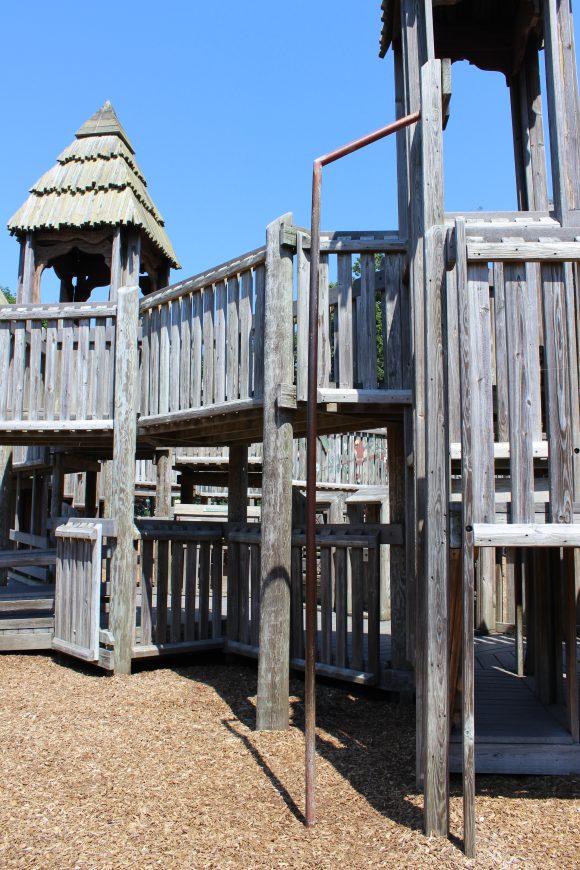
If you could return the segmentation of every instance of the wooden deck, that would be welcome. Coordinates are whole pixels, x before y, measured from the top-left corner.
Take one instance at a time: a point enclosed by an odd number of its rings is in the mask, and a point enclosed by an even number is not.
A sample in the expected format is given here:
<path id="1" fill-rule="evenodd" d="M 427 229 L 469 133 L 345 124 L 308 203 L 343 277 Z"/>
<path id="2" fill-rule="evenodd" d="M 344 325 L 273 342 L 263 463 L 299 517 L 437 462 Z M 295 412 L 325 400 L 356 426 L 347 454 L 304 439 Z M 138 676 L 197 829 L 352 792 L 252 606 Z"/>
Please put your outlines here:
<path id="1" fill-rule="evenodd" d="M 477 773 L 534 774 L 565 774 L 580 773 L 580 744 L 574 743 L 565 725 L 565 708 L 544 705 L 534 693 L 532 678 L 516 676 L 515 643 L 513 638 L 504 635 L 475 638 L 475 748 Z M 457 729 L 451 737 L 450 770 L 457 773 L 461 770 L 461 735 Z M 577 656 L 580 662 L 580 643 Z"/>

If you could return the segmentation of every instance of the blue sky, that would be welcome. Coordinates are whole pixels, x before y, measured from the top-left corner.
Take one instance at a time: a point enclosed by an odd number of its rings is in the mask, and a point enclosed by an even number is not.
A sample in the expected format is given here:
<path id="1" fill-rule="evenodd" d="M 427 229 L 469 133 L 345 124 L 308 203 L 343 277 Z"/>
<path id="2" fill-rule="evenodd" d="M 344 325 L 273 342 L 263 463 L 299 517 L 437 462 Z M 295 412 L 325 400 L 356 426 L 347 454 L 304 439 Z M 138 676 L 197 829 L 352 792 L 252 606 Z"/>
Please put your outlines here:
<path id="1" fill-rule="evenodd" d="M 292 5 L 263 0 L 209 2 L 178 0 L 122 0 L 85 4 L 64 0 L 56 4 L 33 0 L 25 4 L 2 4 L 3 67 L 10 72 L 10 85 L 3 90 L 3 133 L 0 139 L 0 215 L 3 225 L 24 200 L 28 190 L 74 136 L 75 130 L 109 98 L 135 147 L 137 158 L 184 269 L 173 280 L 192 274 L 262 244 L 266 223 L 289 210 L 299 225 L 309 224 L 310 178 L 313 158 L 394 119 L 392 59 L 379 60 L 380 0 L 296 0 Z M 507 209 L 516 207 L 508 91 L 502 76 L 454 64 L 451 120 L 445 136 L 446 206 L 450 210 Z M 322 224 L 327 229 L 395 228 L 396 222 L 396 184 L 394 143 L 382 142 L 325 170 Z M 6 231 L 0 234 L 0 284 L 15 288 L 19 247 Z"/>

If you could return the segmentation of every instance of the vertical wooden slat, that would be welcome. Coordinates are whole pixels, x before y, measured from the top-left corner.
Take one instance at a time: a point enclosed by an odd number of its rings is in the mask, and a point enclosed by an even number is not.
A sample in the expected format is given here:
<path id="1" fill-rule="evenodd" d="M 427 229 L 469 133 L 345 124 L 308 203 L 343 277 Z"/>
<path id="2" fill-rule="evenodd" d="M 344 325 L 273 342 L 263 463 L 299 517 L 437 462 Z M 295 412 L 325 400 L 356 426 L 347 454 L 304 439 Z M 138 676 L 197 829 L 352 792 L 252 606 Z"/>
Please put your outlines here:
<path id="1" fill-rule="evenodd" d="M 141 644 L 150 644 L 152 639 L 152 611 L 153 605 L 152 601 L 153 587 L 153 556 L 154 544 L 153 540 L 146 539 L 142 541 L 141 560 Z"/>
<path id="2" fill-rule="evenodd" d="M 198 545 L 194 542 L 188 542 L 186 546 L 185 573 L 185 610 L 184 633 L 184 640 L 189 641 L 195 640 L 196 608 L 197 571 L 198 559 Z"/>
<path id="3" fill-rule="evenodd" d="M 199 291 L 193 294 L 192 307 L 191 354 L 191 362 L 190 366 L 191 374 L 190 387 L 191 391 L 190 396 L 190 403 L 189 407 L 196 408 L 201 406 L 202 400 L 202 357 L 203 335 L 202 327 L 203 309 L 202 293 Z"/>
<path id="4" fill-rule="evenodd" d="M 226 334 L 226 320 L 227 294 L 225 282 L 221 281 L 215 287 L 215 358 L 214 381 L 214 403 L 224 403 L 226 396 L 226 364 L 227 357 Z M 228 398 L 237 398 L 229 395 L 229 384 L 228 387 Z"/>
<path id="5" fill-rule="evenodd" d="M 380 607 L 379 584 L 379 549 L 376 542 L 369 542 L 368 555 L 368 612 L 367 616 L 368 632 L 368 647 L 367 670 L 379 679 L 380 673 Z"/>
<path id="6" fill-rule="evenodd" d="M 228 278 L 227 291 L 227 391 L 228 399 L 237 399 L 239 395 L 239 281 L 237 276 Z"/>
<path id="7" fill-rule="evenodd" d="M 161 314 L 159 308 L 154 308 L 150 313 L 150 371 L 149 394 L 149 414 L 154 415 L 159 413 L 159 380 L 160 358 L 160 324 Z"/>
<path id="8" fill-rule="evenodd" d="M 205 287 L 203 293 L 203 357 L 202 361 L 203 377 L 203 405 L 208 405 L 213 403 L 214 386 L 214 291 L 212 287 Z"/>
<path id="9" fill-rule="evenodd" d="M 206 639 L 208 636 L 208 617 L 210 586 L 211 550 L 211 545 L 209 541 L 204 541 L 200 544 L 199 567 L 199 639 Z"/>
<path id="10" fill-rule="evenodd" d="M 250 549 L 251 571 L 251 600 L 250 604 L 251 620 L 250 643 L 254 646 L 259 645 L 259 625 L 260 603 L 260 545 L 251 545 Z"/>
<path id="11" fill-rule="evenodd" d="M 6 420 L 7 416 L 9 389 L 10 355 L 11 343 L 11 339 L 10 322 L 4 321 L 0 323 L 0 419 Z"/>
<path id="12" fill-rule="evenodd" d="M 78 343 L 77 366 L 76 389 L 77 394 L 76 405 L 76 415 L 77 419 L 86 419 L 87 415 L 89 391 L 89 331 L 90 325 L 88 319 L 84 318 L 79 321 L 78 332 Z"/>
<path id="13" fill-rule="evenodd" d="M 353 355 L 354 351 L 353 320 L 353 297 L 352 258 L 351 254 L 339 254 L 337 258 L 338 304 L 338 333 L 339 337 L 338 358 L 338 385 L 343 388 L 352 388 L 354 384 Z M 304 354 L 304 368 L 306 373 L 306 365 L 307 353 L 305 349 Z"/>
<path id="14" fill-rule="evenodd" d="M 292 548 L 291 587 L 291 657 L 304 659 L 304 619 L 303 596 L 302 563 L 302 546 L 296 546 Z"/>
<path id="15" fill-rule="evenodd" d="M 336 642 L 336 656 L 335 663 L 337 667 L 346 668 L 347 664 L 347 588 L 346 565 L 346 548 L 342 547 L 337 547 L 334 551 L 335 593 Z"/>
<path id="16" fill-rule="evenodd" d="M 141 394 L 140 401 L 140 413 L 143 417 L 149 414 L 149 383 L 151 363 L 150 356 L 150 338 L 151 312 L 148 310 L 141 314 L 141 331 L 142 335 L 141 342 L 140 373 Z"/>
<path id="17" fill-rule="evenodd" d="M 363 577 L 363 553 L 362 548 L 351 548 L 348 551 L 352 589 L 351 590 L 351 610 L 352 632 L 351 636 L 352 648 L 350 665 L 355 670 L 362 670 L 364 666 L 363 639 L 364 633 L 364 600 Z"/>
<path id="18" fill-rule="evenodd" d="M 167 604 L 169 569 L 169 542 L 161 540 L 157 543 L 156 563 L 157 567 L 156 600 L 156 613 L 155 640 L 156 644 L 161 644 L 167 642 Z"/>
<path id="19" fill-rule="evenodd" d="M 296 255 L 297 267 L 297 357 L 296 365 L 297 373 L 297 397 L 299 401 L 306 401 L 307 395 L 307 370 L 308 348 L 308 322 L 309 300 L 309 279 L 310 273 L 309 256 L 303 247 L 304 237 L 302 233 L 297 233 L 297 251 Z"/>
<path id="20" fill-rule="evenodd" d="M 169 388 L 169 410 L 174 413 L 180 409 L 180 383 L 181 361 L 181 299 L 171 301 L 170 308 L 171 325 L 170 338 Z"/>
<path id="21" fill-rule="evenodd" d="M 181 299 L 180 344 L 179 407 L 182 411 L 190 408 L 191 372 L 191 350 L 192 300 L 191 294 L 187 294 Z"/>
<path id="22" fill-rule="evenodd" d="M 231 540 L 228 545 L 227 572 L 227 633 L 228 639 L 238 641 L 239 639 L 239 625 L 240 561 L 239 562 L 240 544 Z"/>
<path id="23" fill-rule="evenodd" d="M 361 387 L 365 389 L 377 389 L 376 325 L 375 276 L 375 264 L 374 253 L 363 253 L 360 258 L 361 264 L 361 290 L 359 300 L 357 323 L 358 375 Z"/>
<path id="24" fill-rule="evenodd" d="M 61 361 L 60 400 L 61 404 L 60 413 L 60 420 L 66 420 L 70 419 L 71 407 L 72 375 L 73 355 L 73 323 L 69 320 L 63 320 L 60 332 L 62 344 Z"/>
<path id="25" fill-rule="evenodd" d="M 450 443 L 459 443 L 461 436 L 460 378 L 457 361 L 459 357 L 459 332 L 457 302 L 457 269 L 446 272 L 447 334 L 448 347 L 447 360 L 448 392 L 449 398 L 449 437 Z"/>
<path id="26" fill-rule="evenodd" d="M 254 270 L 255 294 L 255 311 L 253 327 L 253 372 L 254 398 L 262 398 L 263 394 L 264 372 L 264 303 L 265 281 L 265 270 L 263 266 L 259 266 Z"/>
<path id="27" fill-rule="evenodd" d="M 222 636 L 222 596 L 223 574 L 223 541 L 214 542 L 214 554 L 212 584 L 212 638 L 217 638 Z"/>
<path id="28" fill-rule="evenodd" d="M 239 549 L 239 572 L 238 576 L 239 590 L 239 596 L 238 633 L 240 642 L 246 644 L 250 643 L 249 600 L 249 583 L 250 579 L 249 574 L 250 566 L 248 545 L 242 544 Z"/>
<path id="29" fill-rule="evenodd" d="M 239 309 L 240 349 L 239 372 L 239 398 L 246 398 L 250 395 L 251 345 L 253 289 L 253 280 L 251 271 L 246 271 L 241 276 L 241 287 Z"/>
<path id="30" fill-rule="evenodd" d="M 401 301 L 403 261 L 400 255 L 388 255 L 384 255 L 384 266 L 385 286 L 383 307 L 384 386 L 388 389 L 402 389 L 403 383 L 402 324 L 401 320 L 402 308 Z"/>
<path id="31" fill-rule="evenodd" d="M 177 642 L 181 640 L 181 602 L 183 583 L 184 551 L 183 542 L 174 540 L 171 544 L 171 614 L 170 637 L 171 642 Z"/>
<path id="32" fill-rule="evenodd" d="M 320 387 L 327 387 L 329 384 L 331 364 L 330 330 L 329 287 L 329 271 L 328 254 L 320 253 L 319 282 L 318 349 L 318 383 Z"/>
<path id="33" fill-rule="evenodd" d="M 494 315 L 496 362 L 497 417 L 497 441 L 506 443 L 509 439 L 509 412 L 507 349 L 505 301 L 504 270 L 503 263 L 497 263 L 493 264 L 494 296 Z"/>
<path id="34" fill-rule="evenodd" d="M 158 374 L 159 382 L 159 399 L 158 414 L 167 414 L 170 409 L 170 376 L 171 354 L 171 307 L 169 303 L 164 303 L 160 309 L 160 329 L 159 352 L 159 370 Z"/>
<path id="35" fill-rule="evenodd" d="M 43 395 L 42 386 L 41 360 L 42 338 L 42 333 L 43 329 L 41 321 L 31 321 L 30 330 L 30 376 L 29 409 L 28 418 L 32 420 L 39 419 L 42 415 L 42 399 Z"/>
<path id="36" fill-rule="evenodd" d="M 332 548 L 328 545 L 320 545 L 320 601 L 321 623 L 321 640 L 319 660 L 323 663 L 328 664 L 332 664 Z"/>

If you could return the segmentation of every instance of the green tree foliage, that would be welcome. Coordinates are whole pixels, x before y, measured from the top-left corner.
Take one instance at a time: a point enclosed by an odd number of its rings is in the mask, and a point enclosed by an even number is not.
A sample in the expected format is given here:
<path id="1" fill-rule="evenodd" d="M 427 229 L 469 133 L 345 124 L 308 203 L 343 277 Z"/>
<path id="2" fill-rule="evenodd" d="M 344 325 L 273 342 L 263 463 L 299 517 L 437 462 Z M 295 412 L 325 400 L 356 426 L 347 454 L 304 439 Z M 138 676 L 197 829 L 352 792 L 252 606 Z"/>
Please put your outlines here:
<path id="1" fill-rule="evenodd" d="M 16 301 L 16 297 L 12 293 L 8 287 L 0 287 L 0 291 L 4 295 L 6 299 L 9 304 L 14 304 Z"/>

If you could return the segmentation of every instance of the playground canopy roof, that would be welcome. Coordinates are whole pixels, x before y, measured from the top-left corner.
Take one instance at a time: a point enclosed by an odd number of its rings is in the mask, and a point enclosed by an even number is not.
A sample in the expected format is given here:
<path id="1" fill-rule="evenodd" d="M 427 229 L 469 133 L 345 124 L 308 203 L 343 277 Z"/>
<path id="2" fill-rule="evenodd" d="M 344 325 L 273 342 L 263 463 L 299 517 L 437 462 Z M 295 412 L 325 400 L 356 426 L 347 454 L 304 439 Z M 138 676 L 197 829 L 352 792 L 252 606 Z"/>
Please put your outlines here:
<path id="1" fill-rule="evenodd" d="M 151 241 L 170 262 L 174 268 L 180 268 L 176 254 L 164 228 L 164 220 L 149 196 L 146 181 L 135 159 L 133 147 L 111 104 L 108 100 L 103 107 L 84 123 L 77 132 L 75 140 L 60 154 L 55 165 L 39 179 L 30 191 L 30 196 L 9 221 L 8 228 L 14 234 L 43 230 L 57 230 L 64 227 L 83 228 L 130 225 L 141 228 Z"/>

